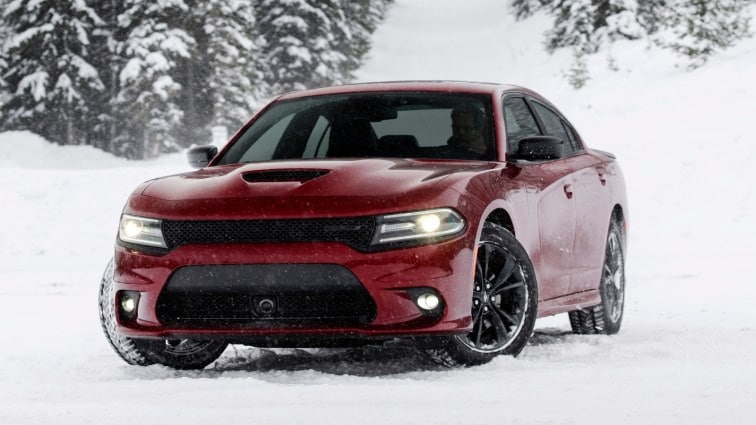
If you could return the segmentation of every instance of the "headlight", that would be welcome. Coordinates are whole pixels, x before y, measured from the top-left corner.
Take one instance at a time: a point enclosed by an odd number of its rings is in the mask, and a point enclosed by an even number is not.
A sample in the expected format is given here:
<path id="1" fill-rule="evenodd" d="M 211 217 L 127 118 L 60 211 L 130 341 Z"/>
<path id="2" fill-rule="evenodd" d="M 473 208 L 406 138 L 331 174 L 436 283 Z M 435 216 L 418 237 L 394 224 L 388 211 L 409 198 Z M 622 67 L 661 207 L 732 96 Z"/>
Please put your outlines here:
<path id="1" fill-rule="evenodd" d="M 161 229 L 161 221 L 157 219 L 146 218 L 123 214 L 121 218 L 119 230 L 119 239 L 124 242 L 153 247 L 167 248 Z"/>
<path id="2" fill-rule="evenodd" d="M 377 227 L 372 241 L 373 245 L 416 242 L 423 243 L 428 240 L 432 240 L 457 235 L 465 229 L 465 220 L 459 213 L 449 208 L 438 209 L 380 216 L 377 219 Z"/>

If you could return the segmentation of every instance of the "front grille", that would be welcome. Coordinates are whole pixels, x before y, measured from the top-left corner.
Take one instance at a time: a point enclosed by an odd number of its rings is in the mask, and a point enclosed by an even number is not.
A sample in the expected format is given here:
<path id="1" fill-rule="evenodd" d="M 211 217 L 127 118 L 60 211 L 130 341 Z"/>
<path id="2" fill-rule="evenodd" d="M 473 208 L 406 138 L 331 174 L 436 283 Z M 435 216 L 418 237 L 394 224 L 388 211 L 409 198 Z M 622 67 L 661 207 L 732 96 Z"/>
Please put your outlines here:
<path id="1" fill-rule="evenodd" d="M 271 242 L 339 242 L 360 250 L 366 249 L 371 241 L 375 225 L 374 217 L 355 217 L 351 218 L 303 219 L 273 220 L 228 220 L 224 221 L 164 220 L 162 226 L 163 235 L 170 249 L 189 244 L 248 243 Z"/>
<path id="2" fill-rule="evenodd" d="M 156 309 L 158 319 L 164 324 L 191 327 L 233 327 L 278 328 L 329 325 L 356 325 L 368 323 L 376 316 L 376 305 L 365 288 L 353 274 L 342 266 L 329 264 L 257 264 L 253 265 L 231 265 L 189 266 L 178 269 L 171 277 L 158 298 Z M 259 306 L 262 300 L 272 300 L 272 310 L 262 312 Z"/>

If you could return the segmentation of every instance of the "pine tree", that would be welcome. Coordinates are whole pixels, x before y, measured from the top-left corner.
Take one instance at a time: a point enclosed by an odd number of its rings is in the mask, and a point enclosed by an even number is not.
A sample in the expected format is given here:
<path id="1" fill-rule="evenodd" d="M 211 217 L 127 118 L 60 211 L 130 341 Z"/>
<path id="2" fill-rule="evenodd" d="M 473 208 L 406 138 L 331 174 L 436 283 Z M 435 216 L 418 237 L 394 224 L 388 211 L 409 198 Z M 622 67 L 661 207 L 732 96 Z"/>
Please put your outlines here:
<path id="1" fill-rule="evenodd" d="M 619 39 L 638 39 L 644 36 L 644 31 L 638 22 L 637 15 L 638 6 L 636 0 L 563 0 L 555 3 L 550 11 L 555 17 L 554 27 L 547 34 L 547 48 L 552 52 L 556 49 L 564 47 L 572 47 L 583 53 L 589 54 L 598 52 L 603 46 Z"/>
<path id="2" fill-rule="evenodd" d="M 568 83 L 576 89 L 579 89 L 585 86 L 590 78 L 587 66 L 585 53 L 577 49 L 573 51 L 573 64 L 565 74 Z"/>
<path id="3" fill-rule="evenodd" d="M 121 156 L 143 158 L 209 140 L 209 127 L 219 125 L 234 129 L 269 96 L 285 91 L 349 81 L 370 46 L 369 38 L 392 0 L 162 0 L 148 3 L 141 0 L 100 0 L 87 7 L 87 0 L 0 0 L 0 57 L 0 125 L 2 129 L 29 129 L 61 144 L 84 141 Z"/>
<path id="4" fill-rule="evenodd" d="M 183 145 L 206 143 L 210 140 L 209 130 L 211 126 L 222 126 L 230 130 L 238 128 L 249 116 L 257 101 L 263 100 L 267 93 L 263 82 L 265 64 L 260 59 L 260 43 L 255 20 L 253 3 L 243 0 L 208 0 L 190 2 L 191 19 L 185 21 L 185 30 L 196 40 L 190 59 L 181 59 L 183 64 L 178 70 L 177 79 L 184 87 L 181 97 L 185 113 L 181 131 Z"/>
<path id="5" fill-rule="evenodd" d="M 527 18 L 531 16 L 538 11 L 546 8 L 556 1 L 554 0 L 510 0 L 511 7 L 514 11 L 514 13 L 518 20 Z"/>
<path id="6" fill-rule="evenodd" d="M 654 39 L 658 44 L 670 49 L 687 58 L 689 68 L 696 68 L 705 64 L 710 56 L 717 52 L 732 46 L 735 42 L 750 35 L 750 17 L 747 12 L 749 0 L 672 0 L 662 17 L 662 23 L 664 30 Z"/>
<path id="7" fill-rule="evenodd" d="M 341 72 L 347 81 L 353 79 L 353 73 L 362 65 L 364 57 L 371 47 L 371 36 L 383 18 L 392 0 L 342 0 L 341 4 L 349 36 L 340 40 L 342 43 L 340 49 L 348 57 Z"/>
<path id="8" fill-rule="evenodd" d="M 7 70 L 8 64 L 6 60 L 6 41 L 8 38 L 8 29 L 5 23 L 4 14 L 0 12 L 0 105 L 6 104 L 9 100 L 9 94 L 7 90 L 7 84 L 4 77 Z M 5 0 L 0 0 L 0 10 L 5 10 Z M 1 107 L 0 110 L 0 123 L 3 123 L 3 112 Z"/>
<path id="9" fill-rule="evenodd" d="M 91 63 L 96 68 L 105 88 L 94 97 L 89 104 L 96 113 L 96 123 L 90 128 L 92 145 L 108 152 L 117 152 L 118 148 L 114 144 L 119 138 L 119 132 L 122 126 L 113 110 L 113 102 L 121 89 L 119 75 L 126 61 L 117 53 L 117 47 L 122 44 L 125 39 L 125 30 L 119 26 L 118 20 L 120 15 L 125 12 L 125 6 L 122 0 L 102 0 L 93 3 L 93 7 L 104 23 L 93 31 Z"/>
<path id="10" fill-rule="evenodd" d="M 600 45 L 601 32 L 596 33 L 594 24 L 596 12 L 591 0 L 575 0 L 561 2 L 555 6 L 552 12 L 555 16 L 554 27 L 546 33 L 546 45 L 549 52 L 565 47 L 572 47 L 577 51 L 584 53 L 594 53 Z"/>
<path id="11" fill-rule="evenodd" d="M 3 50 L 5 61 L 4 82 L 7 86 L 6 98 L 0 107 L 2 111 L 1 129 L 28 129 L 54 142 L 65 144 L 88 143 L 88 128 L 94 121 L 94 113 L 89 105 L 89 100 L 104 87 L 96 70 L 90 63 L 90 42 L 92 31 L 102 22 L 95 12 L 82 1 L 63 0 L 16 0 L 5 4 L 3 14 L 9 32 Z"/>
<path id="12" fill-rule="evenodd" d="M 349 36 L 343 14 L 338 6 L 337 0 L 261 0 L 256 10 L 258 24 L 267 41 L 263 48 L 262 59 L 268 63 L 270 70 L 265 82 L 271 87 L 272 92 L 277 93 L 343 82 L 347 79 L 338 72 L 346 67 L 347 57 L 337 47 L 337 40 Z"/>
<path id="13" fill-rule="evenodd" d="M 174 77 L 181 60 L 190 58 L 194 39 L 179 26 L 189 9 L 183 0 L 163 0 L 159 2 L 144 2 L 140 0 L 125 0 L 126 9 L 119 17 L 119 28 L 125 32 L 125 40 L 116 47 L 117 53 L 126 61 L 119 74 L 119 92 L 113 103 L 113 115 L 122 125 L 114 142 L 114 150 L 121 155 L 133 158 L 143 158 L 178 149 L 180 145 L 175 135 L 184 113 L 178 103 L 181 86 Z"/>
<path id="14" fill-rule="evenodd" d="M 566 47 L 574 50 L 576 60 L 572 66 L 573 70 L 582 68 L 578 60 L 579 55 L 596 53 L 617 40 L 633 40 L 650 37 L 656 44 L 670 49 L 690 59 L 690 67 L 700 66 L 714 53 L 731 46 L 737 41 L 750 35 L 748 8 L 750 0 L 511 0 L 512 12 L 519 18 L 525 18 L 540 10 L 545 10 L 554 17 L 554 25 L 546 34 L 546 47 L 550 52 Z"/>

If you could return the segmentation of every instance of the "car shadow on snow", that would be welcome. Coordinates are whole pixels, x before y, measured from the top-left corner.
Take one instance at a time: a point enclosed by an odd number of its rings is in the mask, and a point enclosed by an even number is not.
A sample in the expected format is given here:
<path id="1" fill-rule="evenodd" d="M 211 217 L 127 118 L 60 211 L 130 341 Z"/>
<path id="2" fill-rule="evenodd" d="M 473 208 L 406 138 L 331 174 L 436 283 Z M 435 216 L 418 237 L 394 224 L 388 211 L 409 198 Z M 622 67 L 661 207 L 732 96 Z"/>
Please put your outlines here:
<path id="1" fill-rule="evenodd" d="M 444 370 L 413 345 L 405 342 L 392 342 L 377 346 L 370 346 L 342 349 L 263 349 L 240 346 L 231 346 L 221 358 L 208 369 L 217 372 L 233 372 L 237 371 L 260 372 L 287 371 L 314 371 L 334 375 L 347 375 L 373 377 L 408 373 L 421 371 Z"/>
<path id="2" fill-rule="evenodd" d="M 369 346 L 345 349 L 264 349 L 241 346 L 231 346 L 224 355 L 208 369 L 217 372 L 236 372 L 240 371 L 257 372 L 290 371 L 314 371 L 334 375 L 347 375 L 373 377 L 428 371 L 444 371 L 449 369 L 434 362 L 422 351 L 409 342 L 397 341 L 377 346 Z M 528 345 L 536 347 L 560 344 L 569 344 L 569 340 L 575 336 L 572 332 L 557 328 L 542 328 L 535 331 Z"/>
<path id="3" fill-rule="evenodd" d="M 529 346 L 538 346 L 562 343 L 568 343 L 569 340 L 575 337 L 575 335 L 572 331 L 559 328 L 541 328 L 535 330 L 528 343 Z"/>
<path id="4" fill-rule="evenodd" d="M 379 377 L 422 372 L 441 372 L 451 370 L 434 362 L 422 351 L 407 341 L 392 341 L 379 346 L 368 346 L 352 348 L 326 349 L 271 349 L 234 345 L 230 346 L 218 360 L 202 371 L 179 371 L 161 366 L 151 366 L 135 374 L 141 379 L 163 379 L 171 376 L 178 377 L 200 378 L 225 377 L 233 376 L 246 377 L 246 373 L 297 372 L 317 372 L 329 375 L 367 377 Z M 570 345 L 577 336 L 566 330 L 555 328 L 540 328 L 535 331 L 523 353 L 523 357 L 549 357 L 543 354 L 561 345 Z"/>

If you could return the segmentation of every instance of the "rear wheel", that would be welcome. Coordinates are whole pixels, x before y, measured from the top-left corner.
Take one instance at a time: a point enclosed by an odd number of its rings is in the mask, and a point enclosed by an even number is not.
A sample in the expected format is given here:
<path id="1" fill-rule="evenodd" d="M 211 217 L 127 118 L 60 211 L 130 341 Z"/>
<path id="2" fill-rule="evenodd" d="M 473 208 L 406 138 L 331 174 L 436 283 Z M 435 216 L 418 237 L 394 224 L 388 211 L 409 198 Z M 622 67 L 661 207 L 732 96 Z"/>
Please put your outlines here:
<path id="1" fill-rule="evenodd" d="M 461 365 L 471 366 L 485 363 L 500 354 L 517 356 L 526 345 L 533 331 L 537 313 L 537 286 L 534 270 L 526 251 L 511 233 L 502 227 L 492 223 L 485 223 L 477 252 L 475 275 L 473 286 L 472 308 L 473 328 L 469 334 L 450 338 L 441 348 L 428 349 L 429 354 L 437 362 L 448 366 Z"/>
<path id="2" fill-rule="evenodd" d="M 116 331 L 115 293 L 113 282 L 114 265 L 112 260 L 108 263 L 102 278 L 99 291 L 99 313 L 101 325 L 107 340 L 119 356 L 129 364 L 144 366 L 157 363 L 177 369 L 199 369 L 203 368 L 218 358 L 228 345 L 225 341 L 198 340 L 153 340 L 128 338 L 120 335 Z"/>
<path id="3" fill-rule="evenodd" d="M 624 239 L 621 222 L 613 219 L 609 229 L 605 251 L 605 258 L 599 288 L 601 303 L 594 307 L 570 312 L 569 317 L 573 332 L 580 334 L 616 334 L 620 329 L 623 316 L 625 296 L 624 248 Z"/>

